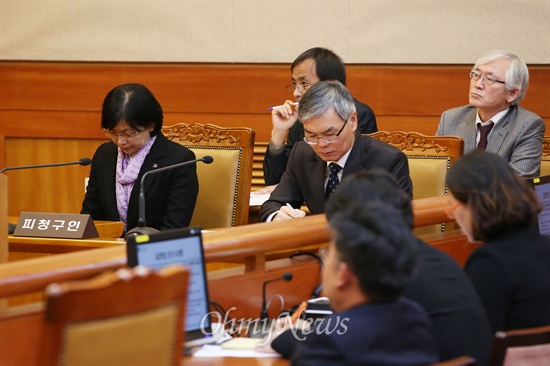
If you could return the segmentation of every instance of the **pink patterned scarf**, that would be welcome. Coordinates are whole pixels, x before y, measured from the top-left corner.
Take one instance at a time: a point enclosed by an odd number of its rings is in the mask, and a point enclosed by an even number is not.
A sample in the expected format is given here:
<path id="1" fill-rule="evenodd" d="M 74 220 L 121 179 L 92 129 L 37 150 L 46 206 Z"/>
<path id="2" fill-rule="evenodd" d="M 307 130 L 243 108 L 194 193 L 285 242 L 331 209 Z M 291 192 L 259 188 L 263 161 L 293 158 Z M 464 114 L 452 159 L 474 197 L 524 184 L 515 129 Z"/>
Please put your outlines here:
<path id="1" fill-rule="evenodd" d="M 127 214 L 130 196 L 135 183 L 144 161 L 156 139 L 156 135 L 148 140 L 141 150 L 131 157 L 118 148 L 118 153 L 116 169 L 116 193 L 117 207 L 120 219 L 120 220 L 124 222 L 124 229 L 126 232 L 127 226 Z"/>

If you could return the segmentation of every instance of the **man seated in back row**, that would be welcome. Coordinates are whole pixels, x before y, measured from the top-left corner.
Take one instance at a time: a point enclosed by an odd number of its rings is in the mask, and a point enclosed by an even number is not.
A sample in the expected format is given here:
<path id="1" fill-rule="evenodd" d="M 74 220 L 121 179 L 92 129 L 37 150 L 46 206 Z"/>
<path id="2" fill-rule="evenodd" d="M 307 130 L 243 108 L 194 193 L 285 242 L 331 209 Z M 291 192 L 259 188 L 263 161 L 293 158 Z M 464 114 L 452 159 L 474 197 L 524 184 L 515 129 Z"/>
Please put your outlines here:
<path id="1" fill-rule="evenodd" d="M 541 117 L 532 112 L 522 108 L 518 104 L 524 97 L 528 86 L 529 74 L 526 64 L 512 51 L 494 50 L 483 55 L 476 63 L 470 73 L 469 105 L 448 110 L 443 113 L 437 130 L 436 135 L 455 135 L 464 138 L 464 154 L 477 148 L 496 153 L 507 161 L 518 174 L 526 178 L 532 178 L 540 175 L 540 167 L 542 152 L 542 143 L 545 130 L 545 124 Z"/>
<path id="2" fill-rule="evenodd" d="M 337 81 L 323 81 L 315 84 L 302 97 L 298 110 L 298 116 L 303 126 L 305 136 L 304 141 L 297 142 L 290 156 L 286 170 L 280 182 L 260 210 L 260 221 L 285 220 L 304 216 L 305 212 L 298 209 L 305 203 L 312 214 L 324 213 L 326 200 L 337 186 L 342 177 L 360 171 L 375 168 L 384 169 L 394 176 L 403 190 L 412 196 L 412 184 L 406 155 L 389 144 L 368 136 L 363 136 L 357 132 L 357 113 L 353 98 L 345 86 Z M 275 108 L 273 118 L 285 118 L 288 113 L 285 108 Z"/>
<path id="3" fill-rule="evenodd" d="M 292 92 L 295 99 L 298 103 L 306 91 L 317 82 L 327 80 L 337 80 L 346 86 L 346 74 L 345 65 L 341 58 L 329 49 L 318 47 L 307 50 L 297 57 L 291 65 L 292 84 L 288 85 L 287 89 Z M 276 185 L 280 180 L 286 168 L 290 153 L 294 144 L 302 140 L 304 136 L 303 128 L 297 119 L 297 113 L 293 106 L 293 101 L 288 100 L 283 104 L 290 114 L 284 119 L 278 117 L 273 119 L 273 128 L 271 134 L 271 139 L 264 160 L 263 166 L 265 183 L 269 186 Z M 358 124 L 358 130 L 363 134 L 377 132 L 376 118 L 373 111 L 369 106 L 354 99 L 357 112 Z M 265 193 L 271 192 L 274 187 L 265 187 Z"/>

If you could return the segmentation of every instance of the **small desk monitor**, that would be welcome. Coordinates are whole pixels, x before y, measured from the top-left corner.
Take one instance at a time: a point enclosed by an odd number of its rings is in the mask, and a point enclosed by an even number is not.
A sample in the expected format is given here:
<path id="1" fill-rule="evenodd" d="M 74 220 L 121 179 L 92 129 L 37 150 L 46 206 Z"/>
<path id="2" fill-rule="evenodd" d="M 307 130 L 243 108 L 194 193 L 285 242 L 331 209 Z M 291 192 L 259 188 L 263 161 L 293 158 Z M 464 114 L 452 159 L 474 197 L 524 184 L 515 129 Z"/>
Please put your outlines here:
<path id="1" fill-rule="evenodd" d="M 128 238 L 126 246 L 127 254 L 127 263 L 130 268 L 140 264 L 153 269 L 157 269 L 172 264 L 183 264 L 190 270 L 189 284 L 185 322 L 185 334 L 186 344 L 195 341 L 206 340 L 212 336 L 212 326 L 209 311 L 209 299 L 201 231 L 197 226 L 193 228 L 173 229 L 149 235 L 141 235 Z"/>
<path id="2" fill-rule="evenodd" d="M 550 236 L 550 175 L 534 178 L 529 180 L 535 191 L 540 201 L 542 206 L 542 210 L 539 215 L 538 220 L 538 228 L 541 235 Z"/>

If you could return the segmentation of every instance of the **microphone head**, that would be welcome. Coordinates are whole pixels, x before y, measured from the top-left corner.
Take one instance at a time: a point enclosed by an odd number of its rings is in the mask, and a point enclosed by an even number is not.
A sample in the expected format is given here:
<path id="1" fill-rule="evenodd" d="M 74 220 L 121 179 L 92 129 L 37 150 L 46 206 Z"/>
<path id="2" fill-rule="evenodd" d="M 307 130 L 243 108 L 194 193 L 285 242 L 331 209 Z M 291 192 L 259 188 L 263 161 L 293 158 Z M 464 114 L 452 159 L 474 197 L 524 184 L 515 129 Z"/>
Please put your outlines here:
<path id="1" fill-rule="evenodd" d="M 289 280 L 290 282 L 293 278 L 293 277 L 292 273 L 288 272 L 285 272 L 283 276 L 283 279 L 288 282 Z"/>
<path id="2" fill-rule="evenodd" d="M 152 227 L 138 226 L 139 227 L 135 227 L 127 232 L 124 237 L 125 240 L 128 240 L 128 238 L 137 236 L 142 235 L 150 235 L 155 234 L 160 232 L 160 231 Z"/>
<path id="3" fill-rule="evenodd" d="M 209 164 L 213 162 L 213 160 L 214 160 L 212 156 L 204 156 L 202 159 L 202 160 L 205 164 Z"/>
<path id="4" fill-rule="evenodd" d="M 91 164 L 92 160 L 89 158 L 84 157 L 79 160 L 81 166 L 87 166 Z"/>

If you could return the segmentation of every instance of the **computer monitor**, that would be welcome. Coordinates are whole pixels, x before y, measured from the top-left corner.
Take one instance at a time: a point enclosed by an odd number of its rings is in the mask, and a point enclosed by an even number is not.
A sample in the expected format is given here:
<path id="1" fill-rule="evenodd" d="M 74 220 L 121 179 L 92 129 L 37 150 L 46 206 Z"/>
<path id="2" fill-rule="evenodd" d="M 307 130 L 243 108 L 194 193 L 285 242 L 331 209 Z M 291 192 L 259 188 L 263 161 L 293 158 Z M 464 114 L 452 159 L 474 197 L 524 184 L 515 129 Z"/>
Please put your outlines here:
<path id="1" fill-rule="evenodd" d="M 212 337 L 212 326 L 209 314 L 209 298 L 201 231 L 200 228 L 185 228 L 162 231 L 154 234 L 129 237 L 126 244 L 127 254 L 127 263 L 130 268 L 140 264 L 155 270 L 171 264 L 181 264 L 186 266 L 190 272 L 187 305 L 185 319 L 185 333 L 186 345 L 195 340 L 199 343 L 208 343 L 200 341 Z"/>
<path id="2" fill-rule="evenodd" d="M 530 179 L 529 181 L 534 189 L 541 203 L 543 208 L 539 215 L 538 220 L 538 228 L 541 235 L 550 236 L 550 175 Z"/>

